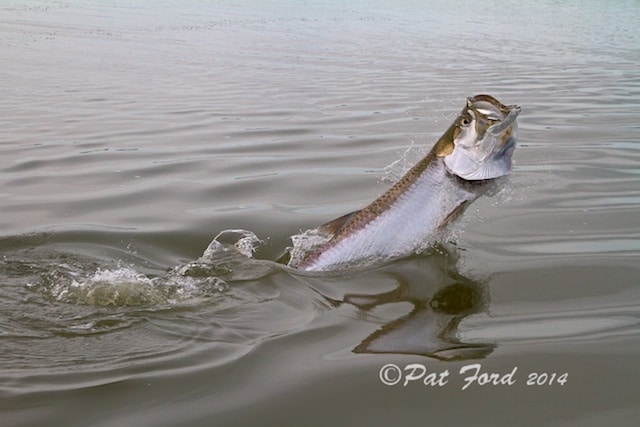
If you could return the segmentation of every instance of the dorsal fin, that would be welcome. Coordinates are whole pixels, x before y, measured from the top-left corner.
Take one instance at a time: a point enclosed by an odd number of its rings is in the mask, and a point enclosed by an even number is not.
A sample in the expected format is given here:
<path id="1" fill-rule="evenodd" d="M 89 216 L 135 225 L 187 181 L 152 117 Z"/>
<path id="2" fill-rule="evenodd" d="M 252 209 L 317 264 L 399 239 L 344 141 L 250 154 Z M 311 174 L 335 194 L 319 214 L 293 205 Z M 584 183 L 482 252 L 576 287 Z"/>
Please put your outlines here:
<path id="1" fill-rule="evenodd" d="M 332 236 L 338 233 L 344 226 L 355 214 L 359 212 L 359 210 L 357 210 L 337 218 L 326 223 L 318 227 L 318 231 L 332 235 Z"/>

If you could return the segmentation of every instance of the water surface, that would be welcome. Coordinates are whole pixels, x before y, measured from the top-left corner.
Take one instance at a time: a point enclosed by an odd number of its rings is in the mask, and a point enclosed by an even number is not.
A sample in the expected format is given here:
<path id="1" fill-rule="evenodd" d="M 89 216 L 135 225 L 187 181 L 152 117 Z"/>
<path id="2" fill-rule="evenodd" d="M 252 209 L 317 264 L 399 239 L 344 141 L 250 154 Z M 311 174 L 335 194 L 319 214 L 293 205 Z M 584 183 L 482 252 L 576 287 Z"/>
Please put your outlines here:
<path id="1" fill-rule="evenodd" d="M 542 2 L 515 5 L 504 2 L 367 2 L 347 5 L 337 2 L 130 2 L 82 0 L 52 1 L 0 2 L 0 414 L 4 425 L 118 426 L 281 425 L 304 420 L 304 425 L 637 425 L 640 345 L 640 174 L 640 31 L 638 2 Z M 271 263 L 298 233 L 365 205 L 383 191 L 430 148 L 462 107 L 465 97 L 484 92 L 523 108 L 514 171 L 496 195 L 475 201 L 444 243 L 429 251 L 373 268 L 332 275 L 306 275 Z M 384 386 L 378 374 L 390 362 L 402 369 L 417 363 L 431 373 L 450 372 L 446 385 L 430 386 L 421 381 Z M 465 386 L 460 370 L 475 364 L 503 376 L 516 370 L 513 384 Z M 526 385 L 531 373 L 543 384 Z"/>

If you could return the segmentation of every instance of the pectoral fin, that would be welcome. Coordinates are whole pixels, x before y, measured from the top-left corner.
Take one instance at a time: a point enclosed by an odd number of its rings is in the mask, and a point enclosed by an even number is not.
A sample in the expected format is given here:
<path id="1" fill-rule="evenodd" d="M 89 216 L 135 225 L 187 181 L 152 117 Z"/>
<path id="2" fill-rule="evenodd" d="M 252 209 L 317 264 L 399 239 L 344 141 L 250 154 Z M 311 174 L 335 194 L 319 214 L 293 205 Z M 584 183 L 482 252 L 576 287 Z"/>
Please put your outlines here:
<path id="1" fill-rule="evenodd" d="M 467 207 L 472 201 L 465 201 L 461 203 L 449 213 L 447 215 L 438 228 L 441 229 L 445 228 L 449 224 L 457 219 L 464 212 Z"/>

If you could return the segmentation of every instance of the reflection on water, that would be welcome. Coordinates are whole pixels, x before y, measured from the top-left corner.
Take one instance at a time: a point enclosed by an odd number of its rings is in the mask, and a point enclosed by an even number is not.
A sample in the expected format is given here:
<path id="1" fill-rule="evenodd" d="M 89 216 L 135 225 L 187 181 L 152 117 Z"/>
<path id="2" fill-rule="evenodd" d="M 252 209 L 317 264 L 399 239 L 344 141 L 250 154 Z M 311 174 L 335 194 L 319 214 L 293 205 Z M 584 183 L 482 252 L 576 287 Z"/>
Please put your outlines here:
<path id="1" fill-rule="evenodd" d="M 480 359 L 491 353 L 495 345 L 491 344 L 461 342 L 458 337 L 458 324 L 467 316 L 488 310 L 488 297 L 485 284 L 466 277 L 457 271 L 459 258 L 454 245 L 442 245 L 432 248 L 427 255 L 397 261 L 392 270 L 379 274 L 378 281 L 391 283 L 394 288 L 381 293 L 349 293 L 342 284 L 344 294 L 338 299 L 324 293 L 312 284 L 327 277 L 339 283 L 343 277 L 347 279 L 359 275 L 378 274 L 364 269 L 356 273 L 349 271 L 314 274 L 303 273 L 268 261 L 255 260 L 250 258 L 259 240 L 253 233 L 243 230 L 232 230 L 220 233 L 209 246 L 202 258 L 177 269 L 181 272 L 208 278 L 214 277 L 229 280 L 255 280 L 280 270 L 309 279 L 309 285 L 330 302 L 329 307 L 337 307 L 344 303 L 357 307 L 364 315 L 383 305 L 406 302 L 414 307 L 409 313 L 385 324 L 354 348 L 354 353 L 381 353 L 414 354 L 446 360 Z M 226 245 L 218 240 L 222 236 L 226 237 Z M 228 240 L 231 235 L 236 240 Z"/>
<path id="2" fill-rule="evenodd" d="M 383 325 L 354 349 L 354 353 L 398 353 L 422 355 L 446 360 L 482 359 L 492 352 L 494 345 L 477 343 L 469 344 L 460 341 L 458 337 L 458 326 L 461 320 L 470 315 L 487 310 L 487 295 L 485 285 L 459 274 L 456 268 L 458 258 L 452 249 L 447 250 L 442 246 L 426 257 L 420 259 L 417 270 L 398 270 L 402 272 L 389 277 L 397 283 L 397 289 L 379 295 L 349 294 L 345 296 L 344 301 L 354 305 L 366 312 L 374 309 L 380 305 L 408 301 L 413 307 L 410 313 Z"/>
<path id="3" fill-rule="evenodd" d="M 458 256 L 454 245 L 441 245 L 432 249 L 428 255 L 397 261 L 393 269 L 387 272 L 360 270 L 356 275 L 378 275 L 378 281 L 391 283 L 394 288 L 378 294 L 369 292 L 359 293 L 349 293 L 341 283 L 343 294 L 338 299 L 330 293 L 324 294 L 321 286 L 314 286 L 315 281 L 327 278 L 337 283 L 355 276 L 350 271 L 314 274 L 303 273 L 268 261 L 255 260 L 248 257 L 255 249 L 247 242 L 260 242 L 251 232 L 240 230 L 218 234 L 226 238 L 226 245 L 214 239 L 200 259 L 177 269 L 185 274 L 209 278 L 214 277 L 231 281 L 260 279 L 279 270 L 308 280 L 307 284 L 321 295 L 330 303 L 328 307 L 337 307 L 344 303 L 358 308 L 364 315 L 383 305 L 406 302 L 414 307 L 409 313 L 386 323 L 353 349 L 354 353 L 381 353 L 414 354 L 446 360 L 482 359 L 492 352 L 495 344 L 471 343 L 461 342 L 458 337 L 458 324 L 467 316 L 488 310 L 488 297 L 485 284 L 466 277 L 458 272 Z M 234 236 L 236 240 L 229 240 L 229 236 Z"/>

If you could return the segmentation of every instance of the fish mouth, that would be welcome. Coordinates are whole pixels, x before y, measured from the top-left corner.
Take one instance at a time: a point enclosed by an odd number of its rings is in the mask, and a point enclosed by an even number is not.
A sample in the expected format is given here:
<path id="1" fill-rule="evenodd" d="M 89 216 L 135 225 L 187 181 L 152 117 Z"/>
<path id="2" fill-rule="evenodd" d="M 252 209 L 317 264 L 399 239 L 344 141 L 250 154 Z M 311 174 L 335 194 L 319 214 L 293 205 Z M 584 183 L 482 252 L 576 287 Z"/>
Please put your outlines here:
<path id="1" fill-rule="evenodd" d="M 517 105 L 507 106 L 508 112 L 505 118 L 490 127 L 487 132 L 493 136 L 497 136 L 503 133 L 508 130 L 517 118 L 521 111 L 521 107 Z"/>
<path id="2" fill-rule="evenodd" d="M 517 123 L 516 120 L 521 111 L 521 107 L 517 105 L 513 105 L 507 106 L 501 105 L 500 111 L 506 115 L 500 120 L 496 120 L 486 131 L 486 135 L 490 137 L 488 146 L 489 148 L 486 153 L 485 161 L 490 158 L 499 159 L 511 156 L 515 148 L 516 142 Z"/>

